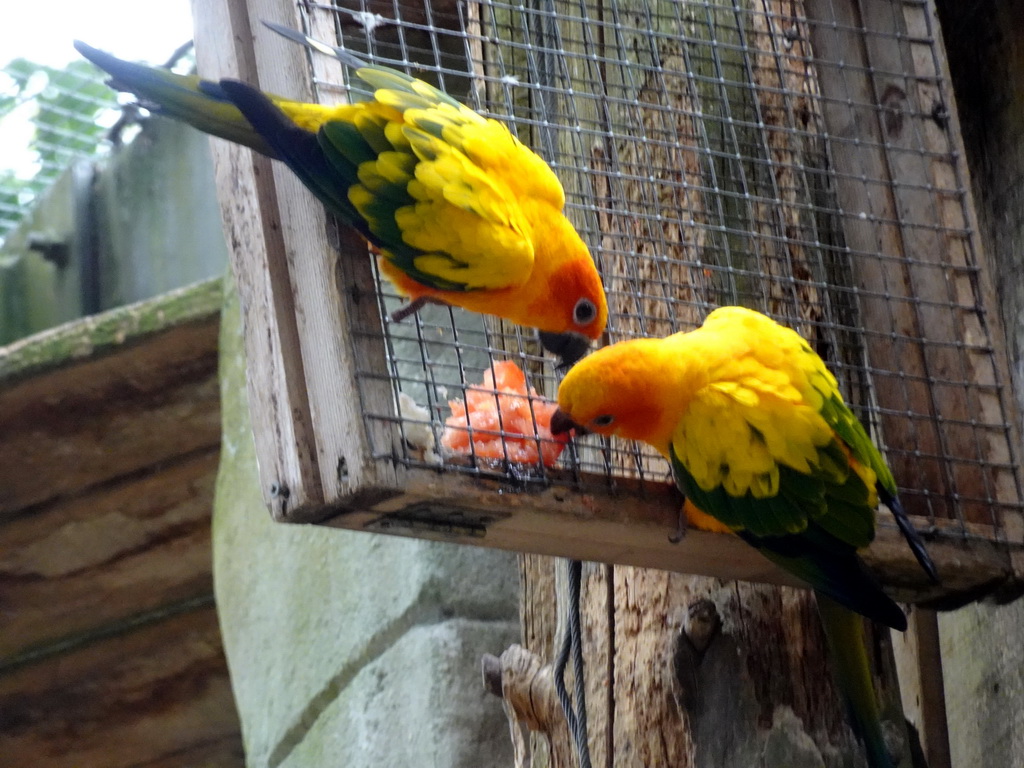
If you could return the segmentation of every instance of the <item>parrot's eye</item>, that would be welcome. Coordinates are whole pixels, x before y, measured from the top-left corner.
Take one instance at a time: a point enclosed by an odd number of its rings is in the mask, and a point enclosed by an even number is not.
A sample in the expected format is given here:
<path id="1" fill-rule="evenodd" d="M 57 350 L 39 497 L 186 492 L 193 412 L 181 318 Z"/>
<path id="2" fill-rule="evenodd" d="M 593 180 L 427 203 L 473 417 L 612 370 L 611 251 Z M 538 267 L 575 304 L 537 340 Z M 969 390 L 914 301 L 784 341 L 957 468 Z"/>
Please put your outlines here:
<path id="1" fill-rule="evenodd" d="M 594 303 L 590 299 L 582 298 L 576 303 L 573 313 L 573 318 L 575 323 L 581 325 L 586 325 L 593 321 L 597 315 L 597 309 Z"/>
<path id="2" fill-rule="evenodd" d="M 590 422 L 597 427 L 606 427 L 611 425 L 615 419 L 613 415 L 609 414 L 605 414 L 595 418 Z"/>

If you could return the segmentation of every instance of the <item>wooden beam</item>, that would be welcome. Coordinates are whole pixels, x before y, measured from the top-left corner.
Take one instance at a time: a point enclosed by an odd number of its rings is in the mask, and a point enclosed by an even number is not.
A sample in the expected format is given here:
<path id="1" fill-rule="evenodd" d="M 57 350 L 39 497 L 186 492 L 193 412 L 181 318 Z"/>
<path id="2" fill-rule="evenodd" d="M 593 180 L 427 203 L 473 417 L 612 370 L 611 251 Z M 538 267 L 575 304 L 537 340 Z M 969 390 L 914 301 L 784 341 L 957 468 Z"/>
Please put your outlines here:
<path id="1" fill-rule="evenodd" d="M 0 349 L 0 488 L 0 520 L 62 496 L 66 497 L 179 456 L 212 450 L 220 443 L 219 394 L 216 378 L 220 304 L 220 280 L 210 281 L 44 332 Z"/>
<path id="2" fill-rule="evenodd" d="M 944 688 L 943 668 L 936 612 L 925 609 L 917 609 L 910 612 L 908 630 L 904 633 L 890 632 L 900 685 L 900 692 L 906 717 L 916 728 L 929 768 L 951 768 L 951 761 Z"/>
<path id="3" fill-rule="evenodd" d="M 283 514 L 291 507 L 323 503 L 319 470 L 313 460 L 316 450 L 296 321 L 296 306 L 289 271 L 289 255 L 285 250 L 275 173 L 270 160 L 239 146 L 213 138 L 211 152 L 229 255 L 242 302 L 248 370 L 248 392 L 258 459 L 264 483 L 264 493 L 276 514 Z M 194 3 L 195 47 L 199 74 L 214 80 L 228 77 L 259 85 L 254 42 L 255 29 L 245 0 L 215 0 Z M 295 98 L 309 98 L 308 76 L 297 45 L 290 52 L 284 49 L 278 64 L 282 80 L 289 81 L 279 92 Z M 264 19 L 294 26 L 294 10 L 282 2 Z M 304 198 L 315 218 L 323 208 Z M 311 233 L 324 230 L 322 225 L 309 224 Z"/>
<path id="4" fill-rule="evenodd" d="M 215 758 L 201 764 L 222 767 L 244 765 L 238 723 L 226 663 L 222 652 L 217 617 L 211 601 L 146 626 L 63 654 L 58 663 L 29 664 L 0 674 L 0 735 L 5 765 L 45 765 L 49 768 L 128 768 L 144 765 L 183 765 L 205 754 Z"/>
<path id="5" fill-rule="evenodd" d="M 0 349 L 0 558 L 4 621 L 0 644 L 0 736 L 4 758 L 13 764 L 42 763 L 51 766 L 171 766 L 184 762 L 224 767 L 244 765 L 239 727 L 213 607 L 210 520 L 220 444 L 218 345 L 222 299 L 220 280 L 210 280 L 143 302 L 70 323 Z"/>
<path id="6" fill-rule="evenodd" d="M 672 485 L 619 479 L 615 490 L 600 486 L 601 478 L 588 478 L 594 484 L 581 491 L 555 485 L 511 485 L 504 481 L 479 479 L 457 474 L 414 469 L 407 472 L 405 487 L 368 489 L 331 509 L 322 523 L 338 527 L 493 547 L 502 549 L 750 581 L 793 585 L 797 583 L 736 537 L 693 530 L 677 545 L 668 540 L 676 528 L 680 498 Z M 1019 589 L 1020 578 L 1013 570 L 1007 550 L 983 539 L 954 541 L 946 538 L 929 542 L 928 547 L 938 566 L 942 585 L 930 585 L 888 514 L 883 512 L 875 543 L 865 553 L 865 559 L 899 601 L 922 603 L 941 601 L 945 608 L 976 598 L 989 589 Z M 553 481 L 569 484 L 573 479 L 566 473 L 551 472 Z"/>
<path id="7" fill-rule="evenodd" d="M 133 616 L 196 597 L 213 594 L 209 524 L 220 449 L 216 447 L 59 499 L 0 525 L 0 579 L 3 583 L 4 632 L 0 633 L 0 667 L 23 658 L 55 653 L 61 644 L 78 642 L 96 632 L 131 620 Z"/>
<path id="8" fill-rule="evenodd" d="M 212 147 L 219 195 L 232 263 L 242 301 L 248 363 L 248 387 L 264 494 L 276 519 L 300 522 L 317 513 L 318 508 L 355 488 L 398 479 L 394 467 L 370 460 L 362 407 L 393 408 L 390 388 L 385 380 L 356 382 L 354 373 L 362 366 L 383 365 L 385 359 L 377 301 L 367 301 L 357 313 L 371 314 L 375 333 L 366 336 L 351 332 L 364 318 L 351 316 L 340 291 L 360 291 L 374 280 L 365 243 L 345 231 L 339 239 L 341 254 L 329 243 L 327 218 L 322 206 L 289 169 L 242 148 L 214 140 Z M 237 77 L 268 91 L 305 101 L 315 100 L 307 51 L 263 27 L 264 20 L 295 28 L 302 26 L 296 6 L 289 0 L 214 0 L 196 14 L 196 47 L 200 73 L 212 78 Z M 312 11 L 315 31 L 333 30 L 333 12 Z M 340 68 L 323 57 L 316 57 L 315 69 L 337 81 Z M 318 17 L 326 26 L 316 27 Z"/>

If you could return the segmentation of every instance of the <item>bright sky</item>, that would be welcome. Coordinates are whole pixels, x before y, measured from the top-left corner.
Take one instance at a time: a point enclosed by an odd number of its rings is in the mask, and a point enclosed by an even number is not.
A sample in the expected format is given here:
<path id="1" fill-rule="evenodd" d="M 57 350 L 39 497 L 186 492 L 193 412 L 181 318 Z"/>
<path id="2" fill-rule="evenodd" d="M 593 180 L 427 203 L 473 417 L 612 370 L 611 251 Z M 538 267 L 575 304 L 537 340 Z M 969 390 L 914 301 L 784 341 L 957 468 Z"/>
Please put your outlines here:
<path id="1" fill-rule="evenodd" d="M 126 59 L 163 63 L 177 47 L 192 37 L 191 9 L 189 0 L 162 0 L 155 2 L 140 0 L 45 0 L 39 4 L 22 0 L 11 0 L 5 4 L 0 32 L 0 67 L 15 57 L 24 57 L 50 66 L 61 67 L 79 56 L 72 46 L 72 40 L 78 39 Z"/>

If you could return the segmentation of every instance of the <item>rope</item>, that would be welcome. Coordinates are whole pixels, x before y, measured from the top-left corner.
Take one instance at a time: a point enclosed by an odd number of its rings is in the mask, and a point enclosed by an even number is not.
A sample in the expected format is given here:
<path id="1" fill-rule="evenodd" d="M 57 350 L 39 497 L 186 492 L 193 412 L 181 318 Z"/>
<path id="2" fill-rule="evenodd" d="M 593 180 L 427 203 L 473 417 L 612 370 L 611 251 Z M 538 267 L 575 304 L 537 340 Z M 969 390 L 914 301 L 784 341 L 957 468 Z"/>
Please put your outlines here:
<path id="1" fill-rule="evenodd" d="M 566 628 L 555 666 L 554 675 L 556 691 L 575 745 L 579 768 L 591 768 L 587 730 L 587 723 L 581 630 L 580 623 L 580 602 L 582 563 L 577 560 L 568 560 L 568 591 Z M 573 662 L 574 684 L 574 696 L 578 710 L 574 708 L 565 686 L 564 673 L 571 652 Z"/>

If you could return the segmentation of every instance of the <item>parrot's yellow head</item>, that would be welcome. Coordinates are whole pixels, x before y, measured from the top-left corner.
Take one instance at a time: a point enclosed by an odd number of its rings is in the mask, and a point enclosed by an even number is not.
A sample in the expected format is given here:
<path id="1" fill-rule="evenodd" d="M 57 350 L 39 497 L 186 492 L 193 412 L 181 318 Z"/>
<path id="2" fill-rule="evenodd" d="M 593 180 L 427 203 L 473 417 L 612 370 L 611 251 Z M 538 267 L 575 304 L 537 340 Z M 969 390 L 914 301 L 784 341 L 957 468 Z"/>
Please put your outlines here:
<path id="1" fill-rule="evenodd" d="M 591 433 L 644 441 L 666 455 L 688 385 L 689 369 L 668 346 L 666 339 L 638 339 L 621 342 L 598 350 L 575 365 L 565 376 L 558 390 L 558 408 L 551 422 L 552 432 L 556 434 L 575 429 L 578 434 Z"/>

